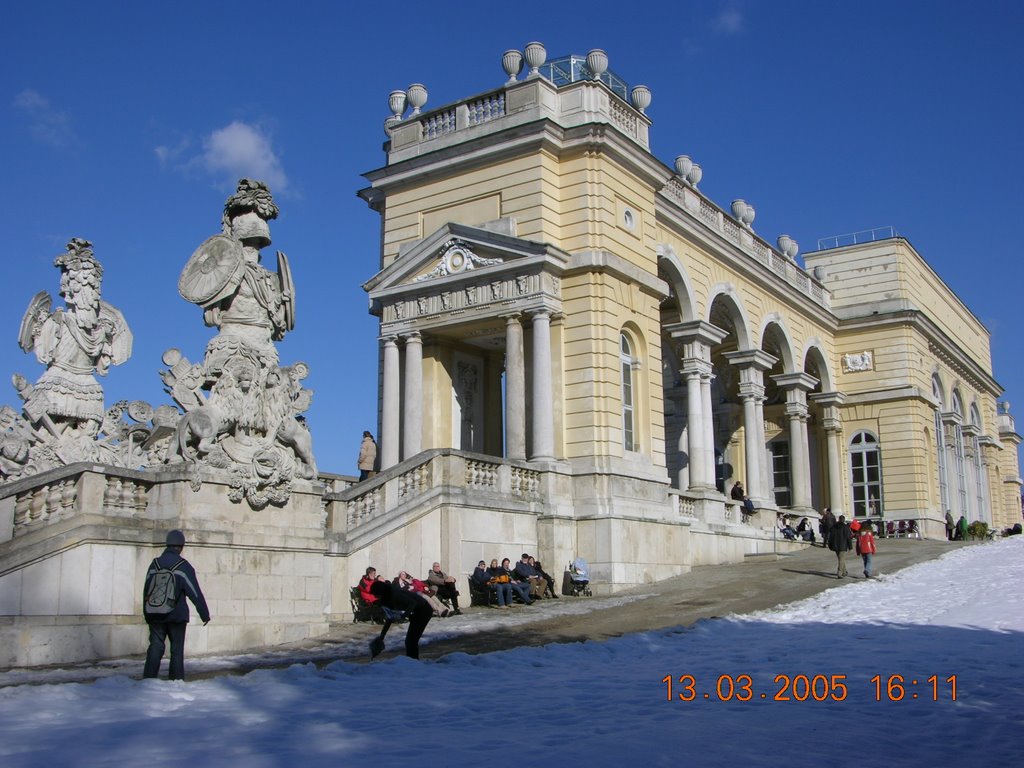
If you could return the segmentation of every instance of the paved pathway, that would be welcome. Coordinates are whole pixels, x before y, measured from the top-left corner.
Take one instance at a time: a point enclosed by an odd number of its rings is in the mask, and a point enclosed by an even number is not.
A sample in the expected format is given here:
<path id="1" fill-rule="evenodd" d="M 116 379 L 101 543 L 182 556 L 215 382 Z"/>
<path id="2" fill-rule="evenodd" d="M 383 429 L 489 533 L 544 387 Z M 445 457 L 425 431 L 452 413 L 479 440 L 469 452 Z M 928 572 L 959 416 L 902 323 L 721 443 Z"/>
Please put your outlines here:
<path id="1" fill-rule="evenodd" d="M 506 633 L 477 633 L 432 643 L 422 648 L 421 657 L 428 659 L 457 651 L 476 653 L 504 650 L 518 646 L 605 639 L 630 633 L 691 624 L 705 618 L 758 611 L 802 599 L 850 581 L 836 579 L 836 559 L 834 553 L 818 546 L 777 558 L 749 558 L 745 563 L 697 567 L 687 574 L 629 591 L 649 596 L 619 606 L 578 615 L 545 619 L 539 613 L 538 621 Z M 938 557 L 964 543 L 911 539 L 880 539 L 874 561 L 876 571 L 882 574 L 893 573 L 914 564 Z M 849 572 L 861 578 L 861 560 L 852 552 L 846 557 Z M 527 611 L 533 608 L 521 607 L 513 610 Z"/>
<path id="2" fill-rule="evenodd" d="M 422 659 L 436 659 L 453 652 L 482 653 L 554 643 L 600 640 L 632 633 L 690 624 L 702 619 L 757 611 L 800 600 L 849 581 L 835 579 L 835 555 L 817 545 L 792 554 L 751 558 L 739 564 L 697 567 L 687 574 L 657 583 L 641 586 L 616 595 L 632 598 L 626 601 L 563 597 L 505 611 L 482 607 L 464 608 L 465 615 L 457 620 L 434 619 L 428 627 L 421 648 Z M 367 642 L 379 632 L 377 625 L 344 623 L 335 625 L 324 638 L 245 654 L 204 658 L 187 653 L 188 679 L 199 679 L 311 661 L 321 665 L 337 660 L 367 662 Z M 60 668 L 0 671 L 0 687 L 28 683 L 87 682 L 111 675 L 141 676 L 142 656 L 90 664 L 65 665 Z M 874 565 L 881 574 L 889 574 L 969 544 L 901 539 L 880 539 Z M 401 652 L 404 627 L 396 626 L 389 635 L 389 648 L 384 657 Z M 565 606 L 565 601 L 573 601 L 575 608 L 594 608 L 568 615 L 553 608 Z M 860 559 L 852 553 L 847 562 L 851 573 L 859 575 Z M 507 628 L 502 626 L 507 618 L 512 620 Z M 449 636 L 430 638 L 435 633 Z"/>

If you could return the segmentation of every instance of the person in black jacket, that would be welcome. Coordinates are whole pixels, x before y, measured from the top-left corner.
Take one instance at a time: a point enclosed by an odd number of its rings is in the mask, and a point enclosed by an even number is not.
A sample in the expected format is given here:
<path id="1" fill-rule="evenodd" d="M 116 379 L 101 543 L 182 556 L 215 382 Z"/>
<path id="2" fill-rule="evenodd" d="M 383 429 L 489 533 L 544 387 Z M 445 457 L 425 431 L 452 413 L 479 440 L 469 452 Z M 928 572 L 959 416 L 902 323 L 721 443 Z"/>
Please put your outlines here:
<path id="1" fill-rule="evenodd" d="M 185 595 L 192 602 L 205 626 L 210 620 L 210 614 L 193 566 L 180 556 L 185 544 L 184 534 L 179 530 L 171 530 L 166 537 L 166 549 L 150 566 L 146 576 L 143 593 L 144 615 L 149 627 L 149 644 L 144 670 L 144 678 L 156 678 L 165 649 L 166 641 L 170 640 L 169 680 L 184 680 L 184 646 L 187 625 L 189 621 L 189 611 Z M 174 596 L 173 607 L 167 612 L 157 612 L 150 604 L 150 586 L 159 569 L 171 569 L 174 579 Z"/>
<path id="2" fill-rule="evenodd" d="M 840 515 L 834 526 L 831 530 L 827 542 L 828 547 L 837 554 L 837 578 L 841 579 L 848 575 L 845 563 L 845 553 L 853 547 L 853 535 L 847 523 L 844 515 Z"/>
<path id="3" fill-rule="evenodd" d="M 401 588 L 386 580 L 377 580 L 371 586 L 371 591 L 386 609 L 399 613 L 404 613 L 410 618 L 405 643 L 406 655 L 410 658 L 419 659 L 419 640 L 433 615 L 433 607 L 415 593 Z M 371 660 L 384 650 L 384 638 L 394 620 L 386 614 L 385 623 L 379 636 L 370 643 Z"/>

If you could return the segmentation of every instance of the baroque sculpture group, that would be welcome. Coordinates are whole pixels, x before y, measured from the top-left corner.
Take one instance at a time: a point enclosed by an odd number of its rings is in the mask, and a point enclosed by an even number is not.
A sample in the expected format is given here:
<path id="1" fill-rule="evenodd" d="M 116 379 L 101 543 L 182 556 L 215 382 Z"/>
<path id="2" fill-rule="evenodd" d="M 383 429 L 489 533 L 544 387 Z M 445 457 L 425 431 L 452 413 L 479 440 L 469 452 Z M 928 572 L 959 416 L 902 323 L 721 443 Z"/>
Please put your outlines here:
<path id="1" fill-rule="evenodd" d="M 53 310 L 53 298 L 43 290 L 32 299 L 21 324 L 18 343 L 25 352 L 33 351 L 46 370 L 33 385 L 18 373 L 12 381 L 23 403 L 20 413 L 5 404 L 0 410 L 0 483 L 85 460 L 134 469 L 186 463 L 194 489 L 200 488 L 202 467 L 216 468 L 230 474 L 232 502 L 246 499 L 253 508 L 288 502 L 292 478 L 315 478 L 317 472 L 310 434 L 301 414 L 309 408 L 313 391 L 302 387 L 309 370 L 305 362 L 281 367 L 275 343 L 294 327 L 295 293 L 287 257 L 278 250 L 276 274 L 260 265 L 260 250 L 271 244 L 269 224 L 279 211 L 265 183 L 243 178 L 223 208 L 222 233 L 205 240 L 185 265 L 178 284 L 180 296 L 202 308 L 205 325 L 218 329 L 201 363 L 191 363 L 177 348 L 164 352 L 161 379 L 176 404 L 153 407 L 145 401 L 120 401 L 105 410 L 103 388 L 93 377 L 130 358 L 133 336 L 120 310 L 100 298 L 103 270 L 88 241 L 74 238 L 53 264 L 61 270 L 60 295 L 66 306 Z"/>

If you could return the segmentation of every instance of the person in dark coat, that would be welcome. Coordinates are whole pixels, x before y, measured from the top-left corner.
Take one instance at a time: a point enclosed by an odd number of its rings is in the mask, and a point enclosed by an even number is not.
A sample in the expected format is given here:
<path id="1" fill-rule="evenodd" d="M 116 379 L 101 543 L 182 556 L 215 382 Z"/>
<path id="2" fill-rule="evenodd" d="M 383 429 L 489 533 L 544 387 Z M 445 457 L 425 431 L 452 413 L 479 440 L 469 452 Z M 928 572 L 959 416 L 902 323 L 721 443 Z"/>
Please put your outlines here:
<path id="1" fill-rule="evenodd" d="M 822 542 L 823 546 L 829 546 L 831 533 L 836 523 L 835 517 L 830 508 L 826 507 L 821 517 L 819 524 L 819 532 L 822 537 Z"/>
<path id="2" fill-rule="evenodd" d="M 837 578 L 841 579 L 849 574 L 845 564 L 845 554 L 853 547 L 853 535 L 847 523 L 844 515 L 840 515 L 835 525 L 831 530 L 827 542 L 829 548 L 837 554 Z"/>
<path id="3" fill-rule="evenodd" d="M 419 659 L 419 640 L 433 615 L 433 607 L 415 593 L 401 588 L 388 581 L 378 580 L 371 585 L 371 593 L 377 597 L 383 606 L 393 611 L 407 614 L 410 619 L 405 641 L 406 655 L 410 658 Z M 393 622 L 393 618 L 387 617 L 378 638 L 371 641 L 370 648 L 371 658 L 375 657 L 385 649 L 384 639 Z"/>
<path id="4" fill-rule="evenodd" d="M 166 549 L 150 566 L 145 581 L 143 593 L 144 614 L 149 628 L 149 644 L 144 669 L 144 678 L 157 678 L 168 638 L 170 646 L 169 680 L 184 680 L 184 647 L 186 631 L 190 616 L 186 596 L 194 605 L 204 625 L 208 624 L 211 618 L 208 607 L 193 566 L 180 555 L 186 543 L 184 535 L 180 530 L 171 530 L 166 537 Z M 167 613 L 153 613 L 147 603 L 151 583 L 158 568 L 172 569 L 175 581 L 175 599 L 173 609 Z"/>

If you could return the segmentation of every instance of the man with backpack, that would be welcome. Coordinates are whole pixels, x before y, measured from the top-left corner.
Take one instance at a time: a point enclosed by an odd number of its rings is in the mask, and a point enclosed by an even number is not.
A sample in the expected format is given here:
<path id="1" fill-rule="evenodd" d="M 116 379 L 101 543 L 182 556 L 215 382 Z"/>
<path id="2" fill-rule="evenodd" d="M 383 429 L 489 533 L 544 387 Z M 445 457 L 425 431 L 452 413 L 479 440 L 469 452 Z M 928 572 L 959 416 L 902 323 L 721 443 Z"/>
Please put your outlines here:
<path id="1" fill-rule="evenodd" d="M 210 620 L 210 614 L 193 567 L 180 554 L 186 543 L 184 535 L 180 530 L 172 530 L 167 534 L 165 551 L 152 561 L 146 576 L 143 595 L 143 610 L 149 629 L 149 645 L 144 670 L 144 678 L 157 678 L 167 639 L 170 643 L 169 680 L 184 680 L 184 644 L 189 612 L 185 597 L 192 601 L 205 626 Z"/>

